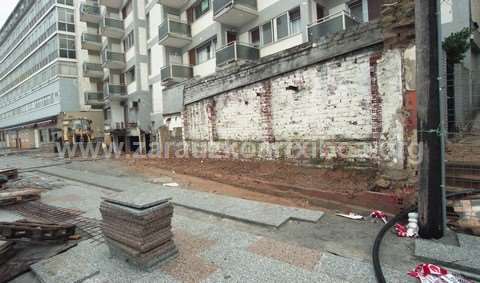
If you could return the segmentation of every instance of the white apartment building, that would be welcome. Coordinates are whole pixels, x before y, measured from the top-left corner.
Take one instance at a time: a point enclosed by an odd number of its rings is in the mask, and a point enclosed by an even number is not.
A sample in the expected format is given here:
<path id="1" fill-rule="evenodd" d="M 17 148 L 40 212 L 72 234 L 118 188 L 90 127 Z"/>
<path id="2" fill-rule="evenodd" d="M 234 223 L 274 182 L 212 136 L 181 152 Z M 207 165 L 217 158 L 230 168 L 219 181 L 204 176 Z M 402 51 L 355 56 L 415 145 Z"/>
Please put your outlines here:
<path id="1" fill-rule="evenodd" d="M 157 37 L 150 36 L 149 45 L 150 63 L 153 67 L 150 79 L 153 86 L 153 109 L 155 114 L 154 127 L 166 125 L 171 133 L 180 133 L 174 129 L 183 127 L 180 113 L 183 106 L 182 87 L 181 82 L 194 78 L 206 77 L 222 69 L 247 62 L 254 62 L 262 58 L 319 38 L 329 33 L 347 29 L 351 26 L 363 22 L 375 20 L 380 14 L 381 0 L 200 0 L 160 0 L 148 2 L 147 19 L 150 35 L 154 34 L 158 26 Z M 162 68 L 158 69 L 158 64 L 162 64 Z"/>
<path id="2" fill-rule="evenodd" d="M 98 104 L 103 104 L 105 123 L 105 129 L 107 140 L 125 144 L 127 150 L 135 150 L 142 144 L 149 144 L 151 128 L 150 115 L 152 111 L 152 97 L 149 91 L 148 72 L 147 36 L 145 7 L 146 1 L 127 0 L 129 1 L 112 0 L 108 1 L 102 0 L 98 1 L 84 1 L 79 4 L 80 19 L 83 23 L 82 44 L 82 57 L 86 59 L 83 65 L 83 72 L 85 77 L 85 95 L 94 98 L 98 98 Z"/>
<path id="3" fill-rule="evenodd" d="M 124 142 L 129 150 L 135 150 L 158 137 L 160 128 L 181 136 L 183 100 L 182 81 L 210 76 L 219 70 L 238 64 L 255 61 L 284 50 L 321 37 L 328 33 L 347 29 L 352 25 L 378 18 L 380 11 L 380 0 L 88 0 L 22 0 L 1 32 L 0 57 L 0 104 L 5 105 L 0 112 L 0 142 L 9 140 L 18 145 L 21 132 L 18 127 L 28 127 L 29 146 L 35 147 L 43 141 L 55 140 L 56 118 L 60 113 L 101 113 L 106 123 L 98 126 L 105 129 L 106 141 Z M 32 70 L 26 69 L 27 64 L 33 64 Z M 41 127 L 51 127 L 44 132 Z"/>
<path id="4" fill-rule="evenodd" d="M 91 111 L 91 107 L 85 104 L 83 96 L 79 91 L 78 55 L 79 47 L 76 43 L 76 39 L 78 31 L 75 22 L 75 4 L 73 0 L 20 0 L 17 5 L 0 31 L 0 146 L 7 147 L 30 148 L 37 148 L 43 144 L 52 142 L 61 137 L 62 119 L 67 118 L 82 117 L 96 121 L 95 129 L 98 136 L 103 135 L 103 126 L 99 120 L 101 113 L 97 111 Z"/>

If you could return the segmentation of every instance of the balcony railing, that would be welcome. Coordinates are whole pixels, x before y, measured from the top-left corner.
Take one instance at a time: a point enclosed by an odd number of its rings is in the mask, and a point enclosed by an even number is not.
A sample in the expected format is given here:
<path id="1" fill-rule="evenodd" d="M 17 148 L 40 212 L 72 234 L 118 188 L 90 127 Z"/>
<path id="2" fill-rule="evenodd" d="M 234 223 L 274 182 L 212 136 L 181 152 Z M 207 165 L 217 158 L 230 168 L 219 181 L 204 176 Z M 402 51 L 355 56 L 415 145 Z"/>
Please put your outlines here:
<path id="1" fill-rule="evenodd" d="M 83 74 L 85 77 L 100 78 L 100 79 L 103 78 L 104 74 L 103 66 L 101 64 L 93 63 L 89 63 L 85 62 L 83 65 Z"/>
<path id="2" fill-rule="evenodd" d="M 108 100 L 122 100 L 127 99 L 127 89 L 125 85 L 109 84 L 107 84 L 104 89 L 105 99 Z"/>
<path id="3" fill-rule="evenodd" d="M 213 3 L 213 8 L 214 14 L 215 16 L 227 9 L 229 9 L 235 6 L 235 5 L 239 5 L 247 7 L 254 10 L 257 10 L 257 0 L 214 0 Z"/>
<path id="4" fill-rule="evenodd" d="M 80 7 L 80 20 L 86 22 L 99 23 L 102 17 L 101 12 L 100 6 L 99 6 L 95 4 L 82 3 Z"/>
<path id="5" fill-rule="evenodd" d="M 103 92 L 85 92 L 85 100 L 87 105 L 96 106 L 105 104 L 104 103 L 104 97 Z"/>
<path id="6" fill-rule="evenodd" d="M 341 31 L 346 30 L 360 23 L 360 21 L 354 18 L 349 12 L 345 11 L 340 11 L 340 12 L 327 16 L 317 21 L 309 26 L 308 29 L 309 41 L 317 41 L 329 34 Z"/>
<path id="7" fill-rule="evenodd" d="M 480 51 L 480 32 L 477 28 L 477 30 L 472 31 L 471 40 L 472 42 L 472 46 L 475 50 Z"/>
<path id="8" fill-rule="evenodd" d="M 123 53 L 108 51 L 110 50 L 104 50 L 102 53 L 102 62 L 104 67 L 111 69 L 123 69 L 125 66 L 125 57 Z"/>
<path id="9" fill-rule="evenodd" d="M 234 41 L 216 51 L 216 63 L 219 68 L 233 62 L 244 61 L 257 61 L 260 57 L 260 53 L 259 49 L 253 46 L 247 44 L 239 43 Z"/>
<path id="10" fill-rule="evenodd" d="M 112 127 L 111 128 L 111 130 L 123 130 L 130 129 L 138 127 L 138 123 L 134 122 L 126 122 L 128 123 L 122 122 L 113 122 L 109 121 L 108 126 Z M 107 124 L 106 122 L 105 124 Z"/>
<path id="11" fill-rule="evenodd" d="M 190 25 L 180 20 L 172 18 L 167 18 L 159 27 L 159 43 L 166 46 L 177 47 L 182 47 L 188 44 L 191 40 L 191 30 Z"/>
<path id="12" fill-rule="evenodd" d="M 102 39 L 100 35 L 93 34 L 83 33 L 81 37 L 82 48 L 85 49 L 90 50 L 94 50 L 98 51 L 101 50 L 102 46 Z"/>
<path id="13" fill-rule="evenodd" d="M 193 67 L 188 65 L 175 64 L 171 64 L 167 66 L 166 66 L 161 69 L 161 76 L 162 84 L 166 85 L 182 81 L 189 79 L 193 77 Z"/>
<path id="14" fill-rule="evenodd" d="M 104 6 L 116 9 L 120 9 L 122 7 L 123 1 L 117 0 L 99 0 L 99 4 L 103 6 Z"/>
<path id="15" fill-rule="evenodd" d="M 123 20 L 113 18 L 105 17 L 102 22 L 101 27 L 102 34 L 107 37 L 116 38 L 122 38 L 124 34 L 124 27 Z"/>

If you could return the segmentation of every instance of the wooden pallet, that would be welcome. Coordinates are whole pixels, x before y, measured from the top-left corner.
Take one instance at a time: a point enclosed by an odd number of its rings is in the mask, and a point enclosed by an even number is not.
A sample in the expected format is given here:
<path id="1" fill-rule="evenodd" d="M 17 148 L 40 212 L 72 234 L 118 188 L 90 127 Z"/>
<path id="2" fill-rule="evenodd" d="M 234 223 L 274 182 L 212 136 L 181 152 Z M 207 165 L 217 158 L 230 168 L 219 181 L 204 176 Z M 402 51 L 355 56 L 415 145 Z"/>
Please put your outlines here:
<path id="1" fill-rule="evenodd" d="M 0 265 L 1 265 L 7 261 L 8 259 L 14 255 L 13 247 L 13 243 L 12 242 L 4 241 L 0 241 Z"/>
<path id="2" fill-rule="evenodd" d="M 43 243 L 66 241 L 75 234 L 76 225 L 38 222 L 23 220 L 13 222 L 0 222 L 0 236 L 7 240 L 16 240 L 34 242 L 45 242 Z"/>
<path id="3" fill-rule="evenodd" d="M 0 207 L 2 206 L 6 206 L 24 202 L 36 200 L 40 199 L 41 190 L 31 189 L 27 189 L 25 190 L 17 191 L 5 192 L 1 192 L 0 195 Z"/>
<path id="4" fill-rule="evenodd" d="M 15 168 L 3 168 L 5 169 L 0 169 L 0 175 L 2 175 L 6 176 L 9 180 L 16 179 L 18 178 L 18 170 Z"/>

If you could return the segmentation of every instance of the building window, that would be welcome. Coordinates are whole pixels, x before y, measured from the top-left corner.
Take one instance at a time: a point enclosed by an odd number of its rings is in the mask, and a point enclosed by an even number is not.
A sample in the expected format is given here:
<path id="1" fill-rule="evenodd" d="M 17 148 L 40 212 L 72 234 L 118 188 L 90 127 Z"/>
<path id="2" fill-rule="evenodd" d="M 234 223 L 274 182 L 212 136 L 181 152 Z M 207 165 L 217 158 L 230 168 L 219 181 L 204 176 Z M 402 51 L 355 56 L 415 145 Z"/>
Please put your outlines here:
<path id="1" fill-rule="evenodd" d="M 363 21 L 363 13 L 362 0 L 358 0 L 356 1 L 352 1 L 349 5 L 350 12 L 351 16 L 352 16 L 359 21 Z"/>
<path id="2" fill-rule="evenodd" d="M 75 32 L 75 24 L 74 11 L 69 9 L 62 8 L 58 8 L 58 27 L 59 31 L 71 32 Z"/>
<path id="3" fill-rule="evenodd" d="M 71 6 L 73 6 L 73 0 L 57 0 L 57 3 L 60 4 Z"/>
<path id="4" fill-rule="evenodd" d="M 269 22 L 263 25 L 262 26 L 262 44 L 265 45 L 270 43 L 273 42 L 273 33 L 272 24 L 273 23 Z"/>
<path id="5" fill-rule="evenodd" d="M 147 40 L 150 39 L 150 13 L 147 13 L 146 18 L 146 30 Z"/>
<path id="6" fill-rule="evenodd" d="M 127 4 L 126 4 L 122 10 L 122 15 L 123 19 L 126 19 L 133 9 L 132 1 L 130 0 L 128 0 Z"/>
<path id="7" fill-rule="evenodd" d="M 152 53 L 151 49 L 148 49 L 148 75 L 151 75 L 152 73 Z"/>
<path id="8" fill-rule="evenodd" d="M 127 51 L 134 46 L 134 31 L 131 31 L 123 41 L 124 45 L 124 50 Z"/>
<path id="9" fill-rule="evenodd" d="M 301 32 L 301 19 L 300 8 L 296 8 L 290 11 L 289 12 L 289 20 L 290 34 L 293 35 Z"/>
<path id="10" fill-rule="evenodd" d="M 210 10 L 210 0 L 201 0 L 187 9 L 187 19 L 189 23 L 191 23 L 199 18 Z"/>
<path id="11" fill-rule="evenodd" d="M 132 83 L 135 81 L 135 67 L 133 67 L 130 69 L 125 73 L 126 79 L 127 84 L 131 84 Z"/>
<path id="12" fill-rule="evenodd" d="M 76 57 L 75 41 L 75 37 L 74 36 L 64 35 L 59 35 L 59 51 L 60 57 L 65 58 L 75 59 Z"/>
<path id="13" fill-rule="evenodd" d="M 250 43 L 255 46 L 259 46 L 260 44 L 260 29 L 261 28 L 257 27 L 250 30 Z"/>
<path id="14" fill-rule="evenodd" d="M 210 40 L 206 43 L 196 48 L 196 63 L 199 64 L 203 63 L 214 58 L 215 58 L 216 48 L 216 39 L 211 39 L 213 40 Z"/>
<path id="15" fill-rule="evenodd" d="M 297 34 L 301 32 L 301 19 L 300 8 L 298 7 L 284 14 L 277 17 L 272 20 L 267 22 L 259 27 L 254 28 L 250 32 L 250 41 L 252 45 L 258 46 L 261 41 L 261 45 L 266 45 L 275 41 L 283 39 L 289 36 Z"/>
<path id="16" fill-rule="evenodd" d="M 288 14 L 284 14 L 276 19 L 276 31 L 277 39 L 281 39 L 286 37 L 289 35 L 288 18 Z"/>

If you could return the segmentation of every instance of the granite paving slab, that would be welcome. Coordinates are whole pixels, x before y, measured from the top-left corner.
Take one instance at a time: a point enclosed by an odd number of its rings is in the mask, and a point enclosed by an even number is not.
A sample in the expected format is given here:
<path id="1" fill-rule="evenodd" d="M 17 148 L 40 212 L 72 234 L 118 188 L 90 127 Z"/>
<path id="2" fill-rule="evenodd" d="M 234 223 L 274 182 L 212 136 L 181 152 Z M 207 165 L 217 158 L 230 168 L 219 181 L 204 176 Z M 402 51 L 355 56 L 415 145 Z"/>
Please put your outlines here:
<path id="1" fill-rule="evenodd" d="M 103 201 L 100 206 L 101 213 L 115 218 L 138 223 L 144 225 L 162 218 L 170 217 L 173 212 L 173 205 L 170 203 L 165 203 L 152 207 L 145 209 L 138 210 L 107 202 Z"/>
<path id="2" fill-rule="evenodd" d="M 123 206 L 132 208 L 142 210 L 154 207 L 156 207 L 161 204 L 167 203 L 171 198 L 153 198 L 149 196 L 149 192 L 143 191 L 127 194 L 116 194 L 112 196 L 104 197 L 103 198 L 105 201 Z"/>
<path id="3" fill-rule="evenodd" d="M 480 248 L 478 248 L 478 242 L 468 237 L 459 236 L 459 242 L 464 245 L 458 246 L 446 244 L 435 241 L 418 239 L 415 242 L 415 256 L 426 261 L 442 265 L 448 268 L 453 268 L 458 270 L 480 274 Z"/>
<path id="4" fill-rule="evenodd" d="M 376 283 L 377 281 L 374 274 L 373 264 L 367 263 L 357 260 L 334 255 L 332 254 L 326 253 L 321 256 L 319 264 L 315 268 L 316 271 L 323 272 L 332 276 L 336 276 L 349 282 L 355 282 Z M 407 275 L 408 270 L 403 272 L 388 267 L 382 266 L 382 270 L 387 282 L 392 283 L 415 283 L 417 280 Z"/>
<path id="5" fill-rule="evenodd" d="M 104 188 L 110 188 L 122 191 L 123 196 L 118 199 L 128 199 L 133 196 L 139 199 L 135 200 L 138 204 L 147 203 L 153 199 L 157 200 L 162 199 L 171 198 L 173 204 L 223 217 L 256 224 L 274 227 L 278 227 L 290 220 L 296 220 L 310 222 L 318 222 L 325 213 L 318 211 L 298 208 L 294 208 L 225 196 L 203 192 L 194 191 L 186 189 L 180 187 L 172 188 L 131 179 L 119 177 L 102 175 L 86 172 L 63 168 L 44 168 L 37 170 L 43 173 L 50 174 L 88 184 L 92 184 Z M 144 191 L 147 193 L 139 194 Z"/>
<path id="6" fill-rule="evenodd" d="M 166 229 L 153 234 L 151 236 L 144 238 L 140 238 L 132 237 L 128 235 L 107 229 L 106 230 L 104 226 L 103 230 L 103 234 L 108 237 L 141 252 L 146 252 L 159 246 L 163 244 L 173 238 L 173 235 L 170 229 Z"/>
<path id="7" fill-rule="evenodd" d="M 141 252 L 121 243 L 110 238 L 106 237 L 107 244 L 111 252 L 112 256 L 119 257 L 128 261 L 136 266 L 141 267 L 150 267 L 172 256 L 177 253 L 177 249 L 172 239 L 155 248 L 149 251 L 145 252 Z"/>
<path id="8" fill-rule="evenodd" d="M 127 234 L 133 237 L 138 237 L 140 238 L 147 237 L 155 233 L 159 230 L 162 230 L 166 228 L 171 228 L 171 219 L 159 219 L 161 220 L 150 223 L 146 226 L 140 226 L 129 222 L 123 221 L 112 220 L 112 219 L 108 217 L 104 217 L 102 225 L 105 228 L 119 232 L 121 231 L 122 233 Z"/>
<path id="9" fill-rule="evenodd" d="M 303 282 L 307 283 L 316 282 L 327 282 L 332 283 L 349 282 L 347 281 L 327 274 L 323 272 L 312 272 L 296 266 L 285 263 L 285 262 L 254 254 L 241 249 L 227 249 L 215 248 L 203 254 L 210 263 L 221 267 L 221 269 L 210 276 L 204 282 L 269 282 L 273 283 L 282 282 Z"/>
<path id="10" fill-rule="evenodd" d="M 67 252 L 49 259 L 41 261 L 32 265 L 31 269 L 42 283 L 79 283 L 100 273 L 100 270 L 88 261 L 78 260 L 74 254 Z"/>

